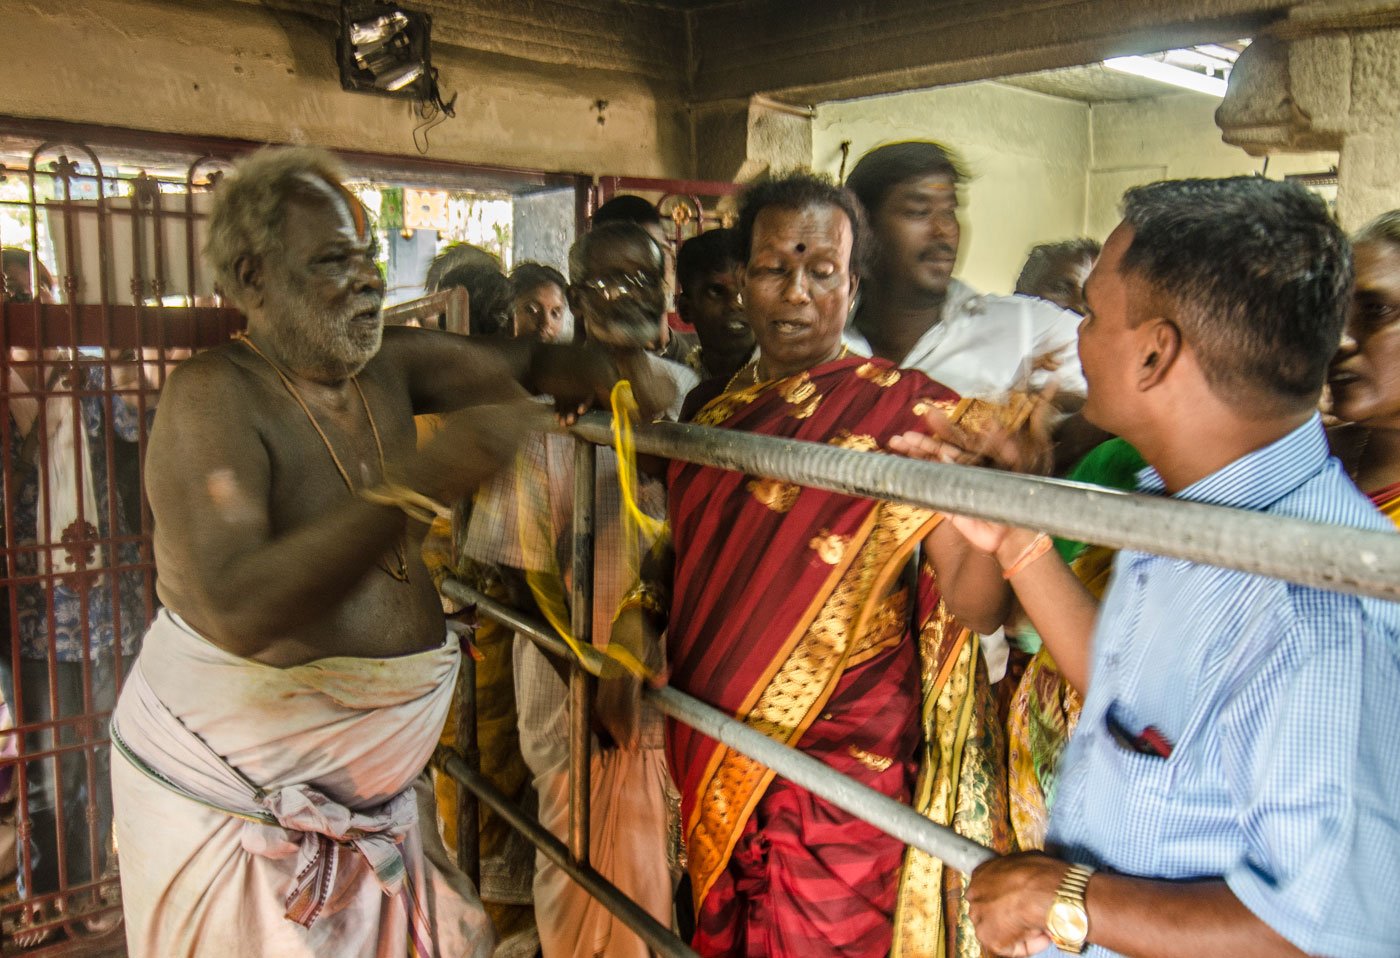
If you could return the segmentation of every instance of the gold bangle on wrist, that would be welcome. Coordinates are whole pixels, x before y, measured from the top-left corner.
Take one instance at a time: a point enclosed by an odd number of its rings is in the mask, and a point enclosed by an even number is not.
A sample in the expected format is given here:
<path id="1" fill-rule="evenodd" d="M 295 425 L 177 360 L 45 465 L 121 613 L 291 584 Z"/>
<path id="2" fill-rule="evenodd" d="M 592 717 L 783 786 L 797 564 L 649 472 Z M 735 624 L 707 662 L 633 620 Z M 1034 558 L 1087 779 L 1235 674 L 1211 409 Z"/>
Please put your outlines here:
<path id="1" fill-rule="evenodd" d="M 373 504 L 397 508 L 410 518 L 424 524 L 430 524 L 437 518 L 451 519 L 452 510 L 445 505 L 404 485 L 389 482 L 385 482 L 376 486 L 359 490 L 358 495 L 364 500 Z"/>

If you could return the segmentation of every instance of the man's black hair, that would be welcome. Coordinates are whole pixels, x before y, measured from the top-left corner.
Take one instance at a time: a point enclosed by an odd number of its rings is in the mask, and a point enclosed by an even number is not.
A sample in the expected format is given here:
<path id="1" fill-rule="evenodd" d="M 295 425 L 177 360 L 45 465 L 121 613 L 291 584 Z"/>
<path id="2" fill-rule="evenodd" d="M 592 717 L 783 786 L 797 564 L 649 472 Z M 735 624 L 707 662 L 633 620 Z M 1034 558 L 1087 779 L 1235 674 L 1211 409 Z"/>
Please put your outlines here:
<path id="1" fill-rule="evenodd" d="M 511 288 L 495 255 L 484 249 L 460 242 L 449 247 L 437 256 L 430 265 L 425 280 L 425 287 L 430 293 L 452 288 L 466 288 L 469 298 L 469 327 L 471 335 L 493 335 L 504 334 L 508 325 Z"/>
<path id="2" fill-rule="evenodd" d="M 1350 301 L 1353 273 L 1350 244 L 1320 198 L 1299 185 L 1252 177 L 1166 181 L 1131 189 L 1124 196 L 1123 218 L 1134 234 L 1118 269 L 1149 282 L 1195 352 L 1209 384 L 1222 395 L 1272 403 L 1280 409 L 1301 409 L 1317 402 L 1330 359 L 1337 350 Z"/>
<path id="3" fill-rule="evenodd" d="M 896 186 L 913 179 L 936 175 L 948 177 L 955 186 L 968 179 L 961 162 L 950 148 L 931 141 L 905 141 L 877 147 L 865 154 L 847 176 L 845 186 L 856 195 L 870 217 L 876 216 L 885 198 Z"/>
<path id="4" fill-rule="evenodd" d="M 1035 291 L 1041 287 L 1048 272 L 1056 263 L 1067 260 L 1096 259 L 1101 251 L 1101 245 L 1095 240 L 1085 237 L 1058 242 L 1037 245 L 1032 248 L 1016 282 L 1014 292 L 1023 295 L 1035 295 Z"/>
<path id="5" fill-rule="evenodd" d="M 677 281 L 682 292 L 689 290 L 693 283 L 706 275 L 733 267 L 740 262 L 737 232 L 731 228 L 714 228 L 701 233 L 683 243 L 677 255 L 676 268 Z"/>
<path id="6" fill-rule="evenodd" d="M 511 271 L 509 278 L 511 286 L 512 297 L 518 297 L 533 291 L 546 284 L 556 285 L 562 292 L 567 290 L 568 282 L 560 272 L 551 266 L 535 262 L 526 262 L 518 265 Z"/>
<path id="7" fill-rule="evenodd" d="M 826 206 L 841 210 L 850 222 L 852 243 L 849 271 L 858 276 L 864 273 L 866 249 L 869 229 L 861 205 L 850 190 L 837 185 L 830 178 L 806 171 L 795 171 L 757 181 L 745 190 L 740 199 L 740 210 L 736 228 L 740 263 L 747 263 L 751 255 L 754 224 L 759 212 L 770 207 L 798 211 L 813 206 Z"/>
<path id="8" fill-rule="evenodd" d="M 640 196 L 625 194 L 617 196 L 603 204 L 594 213 L 590 223 L 594 227 L 612 222 L 625 222 L 643 226 L 651 224 L 661 224 L 661 216 L 655 205 Z"/>

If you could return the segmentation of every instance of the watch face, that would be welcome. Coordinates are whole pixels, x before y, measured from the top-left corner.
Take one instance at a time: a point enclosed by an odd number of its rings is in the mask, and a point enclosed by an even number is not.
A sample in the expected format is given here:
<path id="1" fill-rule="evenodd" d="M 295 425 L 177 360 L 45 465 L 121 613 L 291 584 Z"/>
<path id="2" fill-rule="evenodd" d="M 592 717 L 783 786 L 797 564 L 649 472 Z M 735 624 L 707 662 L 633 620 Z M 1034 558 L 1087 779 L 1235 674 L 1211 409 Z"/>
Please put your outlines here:
<path id="1" fill-rule="evenodd" d="M 1082 906 L 1066 901 L 1056 901 L 1049 910 L 1047 917 L 1047 931 L 1057 943 L 1064 942 L 1078 945 L 1083 943 L 1087 935 L 1088 927 L 1088 916 Z"/>

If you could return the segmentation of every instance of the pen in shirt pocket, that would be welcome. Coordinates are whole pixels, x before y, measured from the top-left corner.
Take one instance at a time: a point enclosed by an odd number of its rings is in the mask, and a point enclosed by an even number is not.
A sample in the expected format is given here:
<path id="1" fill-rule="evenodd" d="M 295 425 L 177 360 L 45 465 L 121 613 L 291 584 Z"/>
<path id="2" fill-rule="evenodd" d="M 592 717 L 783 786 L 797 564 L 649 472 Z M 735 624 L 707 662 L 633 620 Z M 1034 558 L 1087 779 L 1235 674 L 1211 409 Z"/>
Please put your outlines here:
<path id="1" fill-rule="evenodd" d="M 1141 754 L 1164 759 L 1169 758 L 1173 750 L 1173 745 L 1161 731 L 1152 725 L 1145 726 L 1140 733 L 1134 733 L 1118 718 L 1116 703 L 1105 713 L 1105 725 L 1116 742 L 1125 749 Z"/>

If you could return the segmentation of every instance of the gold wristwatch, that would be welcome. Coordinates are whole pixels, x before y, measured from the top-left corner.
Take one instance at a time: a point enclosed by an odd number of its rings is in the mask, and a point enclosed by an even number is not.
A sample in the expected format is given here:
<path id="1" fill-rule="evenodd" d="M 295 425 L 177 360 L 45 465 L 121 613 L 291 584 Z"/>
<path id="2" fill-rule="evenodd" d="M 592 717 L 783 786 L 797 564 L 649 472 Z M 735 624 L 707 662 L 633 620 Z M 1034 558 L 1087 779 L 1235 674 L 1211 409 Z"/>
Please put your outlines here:
<path id="1" fill-rule="evenodd" d="M 1056 947 L 1069 954 L 1081 954 L 1085 946 L 1089 929 L 1089 922 L 1085 902 L 1085 892 L 1090 878 L 1094 872 L 1093 868 L 1081 865 L 1071 865 L 1066 872 L 1056 892 L 1055 898 L 1046 916 L 1046 930 Z"/>

